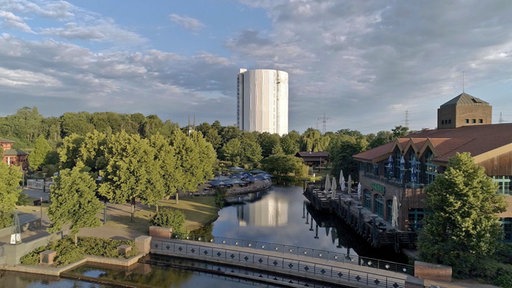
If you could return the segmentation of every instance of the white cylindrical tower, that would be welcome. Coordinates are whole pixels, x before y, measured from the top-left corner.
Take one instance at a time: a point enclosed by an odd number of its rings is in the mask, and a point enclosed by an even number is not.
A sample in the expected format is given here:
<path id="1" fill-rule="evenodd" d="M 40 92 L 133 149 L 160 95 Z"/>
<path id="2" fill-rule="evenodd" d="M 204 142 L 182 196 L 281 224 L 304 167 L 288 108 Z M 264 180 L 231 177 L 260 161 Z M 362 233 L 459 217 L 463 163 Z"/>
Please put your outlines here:
<path id="1" fill-rule="evenodd" d="M 250 131 L 267 132 L 273 134 L 283 135 L 288 133 L 288 73 L 283 71 L 268 69 L 257 69 L 253 70 L 241 69 L 238 75 L 237 95 L 238 93 L 238 126 L 241 130 Z"/>

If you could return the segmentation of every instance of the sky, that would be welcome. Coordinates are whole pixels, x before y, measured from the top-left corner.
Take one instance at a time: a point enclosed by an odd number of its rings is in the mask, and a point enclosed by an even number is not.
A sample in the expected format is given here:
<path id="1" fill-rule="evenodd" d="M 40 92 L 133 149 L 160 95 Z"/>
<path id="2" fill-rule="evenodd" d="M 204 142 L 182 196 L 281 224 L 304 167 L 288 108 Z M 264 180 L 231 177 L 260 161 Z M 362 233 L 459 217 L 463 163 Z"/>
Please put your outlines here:
<path id="1" fill-rule="evenodd" d="M 21 107 L 36 107 L 44 117 L 59 116 L 66 112 L 105 112 L 153 114 L 183 126 L 190 122 L 210 124 L 217 120 L 224 126 L 235 125 L 237 116 L 236 78 L 240 68 L 257 69 L 279 69 L 289 73 L 289 129 L 301 133 L 312 127 L 322 132 L 349 129 L 367 134 L 407 125 L 412 130 L 436 127 L 437 108 L 464 91 L 492 104 L 494 122 L 512 122 L 512 2 L 508 0 L 412 1 L 276 0 L 169 0 L 165 1 L 105 0 L 54 1 L 50 0 L 0 0 L 0 116 L 13 115 Z"/>

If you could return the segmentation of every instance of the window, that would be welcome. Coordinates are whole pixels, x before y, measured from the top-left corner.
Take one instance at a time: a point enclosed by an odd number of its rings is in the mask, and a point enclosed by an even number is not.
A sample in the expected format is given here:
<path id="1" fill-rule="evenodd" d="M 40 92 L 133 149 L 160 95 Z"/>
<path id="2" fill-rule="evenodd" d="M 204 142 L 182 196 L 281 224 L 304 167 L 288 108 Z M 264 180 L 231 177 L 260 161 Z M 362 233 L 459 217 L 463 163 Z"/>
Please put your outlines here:
<path id="1" fill-rule="evenodd" d="M 498 191 L 496 191 L 500 194 L 505 194 L 512 195 L 511 186 L 511 176 L 493 176 L 493 181 L 498 184 Z"/>
<path id="2" fill-rule="evenodd" d="M 391 199 L 386 201 L 386 218 L 385 218 L 390 224 L 392 221 L 392 207 L 393 199 L 392 201 Z"/>
<path id="3" fill-rule="evenodd" d="M 500 221 L 502 225 L 504 234 L 504 241 L 507 242 L 512 242 L 512 218 L 501 218 Z"/>
<path id="4" fill-rule="evenodd" d="M 409 209 L 408 215 L 409 229 L 413 231 L 416 231 L 422 227 L 422 221 L 424 217 L 424 210 L 421 208 L 412 208 L 414 209 Z"/>
<path id="5" fill-rule="evenodd" d="M 472 122 L 473 124 L 476 123 L 476 119 L 472 119 Z"/>
<path id="6" fill-rule="evenodd" d="M 383 196 L 379 194 L 378 194 L 376 195 L 375 196 L 375 202 L 374 200 L 375 209 L 374 213 L 383 218 L 384 218 L 384 203 Z"/>
<path id="7" fill-rule="evenodd" d="M 427 183 L 425 184 L 429 184 L 433 182 L 437 173 L 437 165 L 433 164 L 432 162 L 433 156 L 432 152 L 429 151 L 427 155 L 426 153 L 426 160 L 425 165 L 426 169 L 425 174 L 426 172 Z"/>
<path id="8" fill-rule="evenodd" d="M 483 119 L 479 119 L 479 123 L 483 123 Z"/>
<path id="9" fill-rule="evenodd" d="M 364 193 L 363 206 L 368 209 L 371 210 L 371 192 L 367 190 L 365 190 Z"/>
<path id="10" fill-rule="evenodd" d="M 466 124 L 469 124 L 470 122 L 470 120 L 469 119 L 465 119 Z"/>

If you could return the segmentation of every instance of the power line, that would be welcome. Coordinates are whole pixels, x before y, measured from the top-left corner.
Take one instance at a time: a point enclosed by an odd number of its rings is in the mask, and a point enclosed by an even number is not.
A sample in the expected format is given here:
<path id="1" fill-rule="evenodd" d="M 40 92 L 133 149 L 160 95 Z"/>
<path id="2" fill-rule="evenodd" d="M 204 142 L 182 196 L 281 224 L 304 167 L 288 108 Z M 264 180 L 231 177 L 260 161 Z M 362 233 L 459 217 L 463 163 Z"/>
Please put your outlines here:
<path id="1" fill-rule="evenodd" d="M 326 132 L 326 124 L 328 119 L 325 114 L 324 112 L 323 117 L 316 118 L 318 119 L 316 120 L 321 120 L 322 122 L 322 129 L 323 129 L 322 133 L 325 134 Z"/>

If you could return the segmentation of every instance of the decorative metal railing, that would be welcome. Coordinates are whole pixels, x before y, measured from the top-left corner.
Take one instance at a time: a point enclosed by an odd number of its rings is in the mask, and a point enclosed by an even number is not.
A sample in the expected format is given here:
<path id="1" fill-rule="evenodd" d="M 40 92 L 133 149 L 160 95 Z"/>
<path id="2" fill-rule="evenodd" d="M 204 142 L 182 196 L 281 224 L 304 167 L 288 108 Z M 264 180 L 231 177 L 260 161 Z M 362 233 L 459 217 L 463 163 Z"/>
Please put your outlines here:
<path id="1" fill-rule="evenodd" d="M 214 242 L 214 244 L 204 243 L 197 241 L 188 241 L 153 238 L 151 246 L 151 253 L 194 259 L 261 270 L 293 276 L 297 278 L 308 279 L 342 285 L 357 286 L 364 285 L 368 287 L 386 287 L 395 288 L 404 287 L 406 275 L 401 275 L 361 266 L 368 266 L 379 265 L 367 260 L 366 265 L 359 266 L 349 261 L 352 265 L 342 265 L 333 257 L 328 259 L 311 257 L 310 250 L 298 249 L 299 253 L 290 254 L 289 250 L 296 250 L 296 248 L 273 246 L 273 250 L 262 248 L 266 251 L 259 251 L 256 247 L 257 243 L 243 242 L 244 246 L 236 245 L 227 245 Z M 275 247 L 282 249 L 289 248 L 288 252 L 280 253 L 275 253 Z"/>

